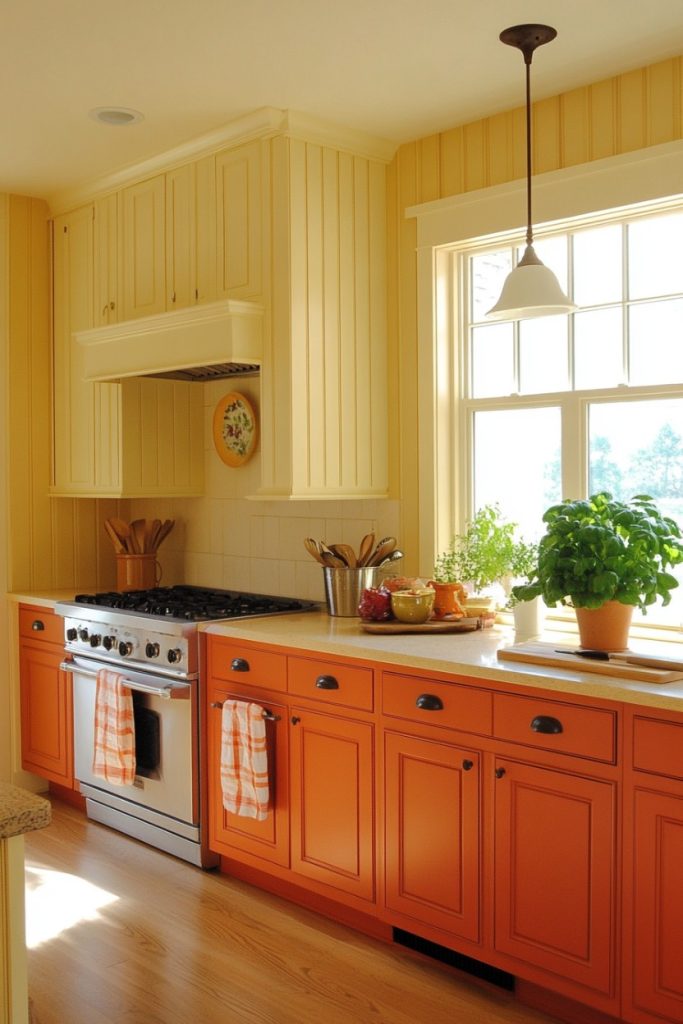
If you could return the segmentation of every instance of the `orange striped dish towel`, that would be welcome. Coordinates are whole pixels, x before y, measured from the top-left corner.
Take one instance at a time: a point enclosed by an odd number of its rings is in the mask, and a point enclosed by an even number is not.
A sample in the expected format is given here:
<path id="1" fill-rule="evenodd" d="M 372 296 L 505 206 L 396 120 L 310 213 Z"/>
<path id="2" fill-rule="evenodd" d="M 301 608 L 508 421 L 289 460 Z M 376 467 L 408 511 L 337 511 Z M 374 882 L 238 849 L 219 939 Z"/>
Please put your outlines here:
<path id="1" fill-rule="evenodd" d="M 134 782 L 136 769 L 133 703 L 130 689 L 122 684 L 122 674 L 106 669 L 100 669 L 97 674 L 94 731 L 94 747 L 93 774 L 115 785 L 130 785 Z"/>
<path id="2" fill-rule="evenodd" d="M 269 803 L 268 768 L 266 745 L 266 732 L 263 708 L 257 704 L 234 700 L 225 700 L 222 711 L 221 758 L 220 770 L 223 799 L 223 805 L 228 812 L 258 820 L 266 820 Z"/>

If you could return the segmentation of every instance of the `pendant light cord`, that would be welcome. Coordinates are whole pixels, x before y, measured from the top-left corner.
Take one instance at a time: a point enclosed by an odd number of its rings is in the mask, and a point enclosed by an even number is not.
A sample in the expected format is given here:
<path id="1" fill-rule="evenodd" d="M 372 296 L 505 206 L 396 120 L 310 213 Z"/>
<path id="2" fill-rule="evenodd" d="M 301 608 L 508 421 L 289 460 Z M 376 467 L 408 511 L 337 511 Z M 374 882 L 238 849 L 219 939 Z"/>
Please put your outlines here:
<path id="1" fill-rule="evenodd" d="M 533 241 L 532 218 L 532 190 L 531 186 L 532 172 L 531 159 L 532 159 L 531 136 L 532 127 L 531 122 L 531 103 L 530 80 L 530 71 L 532 54 L 525 52 L 526 84 L 526 151 L 527 173 L 527 225 L 526 242 L 527 246 L 531 246 Z"/>

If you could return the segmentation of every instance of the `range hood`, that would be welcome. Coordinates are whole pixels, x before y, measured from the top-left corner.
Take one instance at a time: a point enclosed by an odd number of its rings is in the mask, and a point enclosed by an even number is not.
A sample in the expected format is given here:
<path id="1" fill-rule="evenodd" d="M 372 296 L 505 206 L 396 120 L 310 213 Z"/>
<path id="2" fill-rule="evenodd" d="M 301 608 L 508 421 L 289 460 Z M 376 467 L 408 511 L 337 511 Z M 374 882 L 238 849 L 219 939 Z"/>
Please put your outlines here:
<path id="1" fill-rule="evenodd" d="M 128 377 L 150 376 L 193 381 L 212 380 L 258 372 L 262 360 L 263 342 L 263 307 L 255 303 L 236 300 L 226 300 L 74 333 L 74 339 L 82 347 L 84 378 L 90 381 L 115 381 Z"/>

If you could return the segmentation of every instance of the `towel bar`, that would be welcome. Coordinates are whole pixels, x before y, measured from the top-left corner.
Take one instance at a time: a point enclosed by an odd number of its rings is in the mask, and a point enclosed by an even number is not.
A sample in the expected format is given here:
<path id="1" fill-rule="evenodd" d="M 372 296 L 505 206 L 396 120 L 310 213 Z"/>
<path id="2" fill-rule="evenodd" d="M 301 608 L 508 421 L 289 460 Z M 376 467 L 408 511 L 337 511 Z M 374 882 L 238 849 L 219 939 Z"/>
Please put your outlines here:
<path id="1" fill-rule="evenodd" d="M 281 721 L 281 716 L 273 714 L 270 710 L 264 709 L 263 714 L 264 719 L 268 721 Z M 224 702 L 211 702 L 211 708 L 222 709 Z"/>

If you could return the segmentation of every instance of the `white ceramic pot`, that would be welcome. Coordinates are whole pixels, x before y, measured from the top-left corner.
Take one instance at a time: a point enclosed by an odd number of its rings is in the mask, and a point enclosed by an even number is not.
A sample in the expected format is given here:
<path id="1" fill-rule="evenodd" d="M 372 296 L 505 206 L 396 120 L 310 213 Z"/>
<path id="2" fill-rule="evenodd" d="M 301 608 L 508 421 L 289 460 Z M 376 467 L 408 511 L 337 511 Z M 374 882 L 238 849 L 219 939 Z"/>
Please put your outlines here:
<path id="1" fill-rule="evenodd" d="M 544 614 L 544 604 L 539 596 L 532 600 L 515 604 L 513 608 L 513 612 L 516 642 L 539 636 L 543 632 Z"/>

